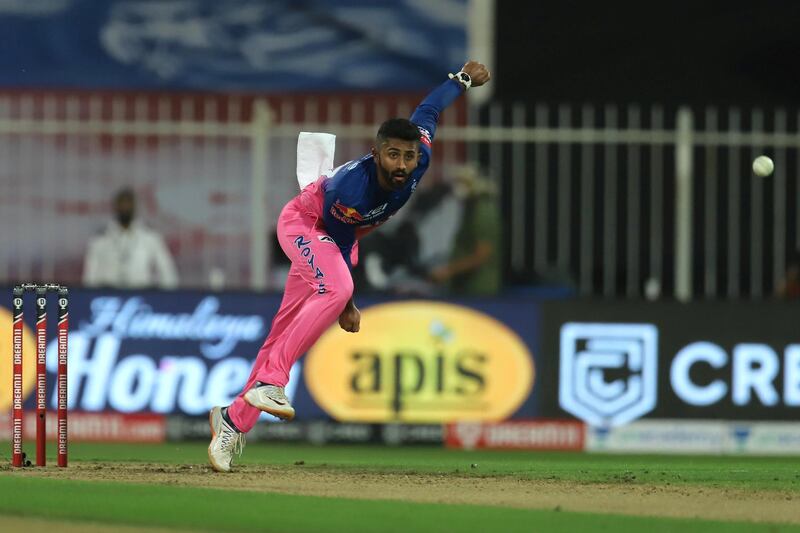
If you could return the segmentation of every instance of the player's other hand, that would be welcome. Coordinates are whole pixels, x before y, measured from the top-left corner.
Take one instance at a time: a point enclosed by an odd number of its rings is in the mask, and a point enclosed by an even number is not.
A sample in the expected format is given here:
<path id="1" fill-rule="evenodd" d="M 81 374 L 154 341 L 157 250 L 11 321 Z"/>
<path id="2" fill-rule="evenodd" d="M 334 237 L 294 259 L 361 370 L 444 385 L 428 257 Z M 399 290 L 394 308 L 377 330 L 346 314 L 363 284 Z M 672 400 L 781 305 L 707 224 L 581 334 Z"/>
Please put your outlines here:
<path id="1" fill-rule="evenodd" d="M 489 70 L 487 69 L 485 65 L 476 61 L 470 60 L 463 66 L 461 70 L 469 75 L 472 81 L 472 87 L 475 87 L 483 85 L 488 82 L 491 78 Z"/>
<path id="2" fill-rule="evenodd" d="M 343 330 L 354 333 L 359 331 L 360 327 L 360 317 L 361 315 L 359 310 L 355 305 L 350 303 L 342 312 L 339 317 L 338 323 Z"/>

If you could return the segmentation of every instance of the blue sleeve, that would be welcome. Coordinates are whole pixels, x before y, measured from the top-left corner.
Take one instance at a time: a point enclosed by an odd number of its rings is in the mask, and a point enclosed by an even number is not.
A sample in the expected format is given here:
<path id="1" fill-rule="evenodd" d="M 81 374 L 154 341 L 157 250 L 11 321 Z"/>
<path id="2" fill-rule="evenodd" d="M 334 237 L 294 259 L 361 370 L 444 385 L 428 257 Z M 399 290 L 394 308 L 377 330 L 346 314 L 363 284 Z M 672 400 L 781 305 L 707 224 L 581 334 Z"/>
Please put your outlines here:
<path id="1" fill-rule="evenodd" d="M 446 108 L 459 96 L 464 92 L 462 85 L 453 79 L 449 79 L 431 92 L 419 105 L 415 110 L 410 119 L 415 124 L 423 130 L 422 145 L 430 150 L 430 143 L 434 137 L 440 113 Z M 428 138 L 426 143 L 424 136 L 427 132 Z"/>
<path id="2" fill-rule="evenodd" d="M 333 213 L 336 209 L 334 204 L 337 202 L 339 194 L 334 187 L 330 187 L 325 192 L 323 219 L 327 233 L 335 242 L 338 246 L 348 268 L 352 270 L 352 266 L 350 258 L 350 253 L 355 240 L 355 226 L 344 223 L 335 217 Z"/>

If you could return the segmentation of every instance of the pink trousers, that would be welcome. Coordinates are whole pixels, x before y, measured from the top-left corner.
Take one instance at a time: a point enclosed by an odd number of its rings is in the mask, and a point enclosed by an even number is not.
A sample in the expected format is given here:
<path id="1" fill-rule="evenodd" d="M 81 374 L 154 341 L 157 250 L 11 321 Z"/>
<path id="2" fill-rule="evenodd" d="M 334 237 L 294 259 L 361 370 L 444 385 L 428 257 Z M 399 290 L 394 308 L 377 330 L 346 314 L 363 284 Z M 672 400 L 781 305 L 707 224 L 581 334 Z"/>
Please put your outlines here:
<path id="1" fill-rule="evenodd" d="M 278 221 L 277 232 L 280 245 L 291 262 L 283 299 L 279 309 L 273 320 L 269 334 L 259 352 L 248 380 L 243 390 L 228 409 L 229 417 L 240 431 L 247 432 L 255 425 L 260 414 L 259 410 L 247 404 L 243 399 L 244 394 L 257 381 L 282 387 L 287 384 L 291 367 L 339 317 L 353 293 L 352 277 L 337 245 L 317 223 L 319 217 L 321 201 L 316 184 L 312 184 L 283 208 Z"/>

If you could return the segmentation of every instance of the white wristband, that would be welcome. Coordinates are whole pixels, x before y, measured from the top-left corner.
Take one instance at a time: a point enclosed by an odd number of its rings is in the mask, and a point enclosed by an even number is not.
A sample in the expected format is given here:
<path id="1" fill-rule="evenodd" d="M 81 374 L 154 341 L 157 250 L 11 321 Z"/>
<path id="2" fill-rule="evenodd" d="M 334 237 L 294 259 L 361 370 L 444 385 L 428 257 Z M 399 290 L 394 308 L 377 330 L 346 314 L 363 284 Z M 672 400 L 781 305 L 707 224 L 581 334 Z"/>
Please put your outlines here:
<path id="1" fill-rule="evenodd" d="M 448 74 L 450 79 L 454 79 L 464 86 L 465 91 L 471 87 L 472 83 L 471 77 L 465 71 L 460 71 L 454 74 Z"/>

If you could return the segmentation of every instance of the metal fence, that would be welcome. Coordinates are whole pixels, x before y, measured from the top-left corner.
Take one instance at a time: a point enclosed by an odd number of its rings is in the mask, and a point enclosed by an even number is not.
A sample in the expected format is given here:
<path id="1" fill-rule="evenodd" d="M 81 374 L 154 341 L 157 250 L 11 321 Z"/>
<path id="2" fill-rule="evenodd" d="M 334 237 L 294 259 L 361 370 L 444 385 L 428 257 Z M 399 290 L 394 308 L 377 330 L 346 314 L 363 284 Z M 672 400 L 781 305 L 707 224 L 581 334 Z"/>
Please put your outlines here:
<path id="1" fill-rule="evenodd" d="M 606 106 L 490 105 L 472 109 L 462 104 L 444 113 L 435 145 L 435 160 L 425 182 L 447 181 L 450 167 L 468 161 L 480 164 L 499 182 L 506 233 L 503 249 L 507 279 L 514 284 L 570 283 L 585 295 L 641 297 L 647 295 L 718 298 L 764 297 L 772 293 L 783 274 L 788 256 L 800 248 L 800 172 L 797 155 L 800 139 L 797 114 L 782 110 L 700 110 Z M 106 222 L 110 195 L 123 184 L 136 188 L 146 222 L 165 235 L 179 267 L 182 286 L 269 289 L 279 285 L 272 271 L 272 231 L 281 206 L 295 193 L 295 141 L 299 131 L 326 131 L 337 134 L 337 164 L 367 152 L 379 122 L 391 116 L 409 116 L 418 98 L 365 96 L 260 98 L 216 95 L 113 95 L 0 93 L 0 279 L 0 283 L 43 280 L 78 283 L 87 239 Z M 776 173 L 768 179 L 754 178 L 749 168 L 754 156 L 765 153 L 774 157 Z"/>
<path id="2" fill-rule="evenodd" d="M 88 239 L 103 228 L 110 216 L 110 198 L 119 187 L 130 186 L 138 193 L 140 218 L 164 235 L 175 258 L 183 287 L 222 287 L 260 290 L 280 287 L 279 273 L 271 269 L 275 223 L 282 205 L 296 193 L 295 148 L 298 131 L 330 131 L 337 134 L 337 163 L 367 153 L 379 122 L 393 116 L 409 116 L 418 97 L 312 97 L 256 98 L 252 96 L 10 93 L 0 95 L 0 225 L 0 283 L 11 284 L 21 281 L 55 280 L 72 285 L 79 283 Z M 456 143 L 443 143 L 435 158 L 438 169 L 455 158 Z M 443 122 L 463 121 L 463 107 L 456 107 Z"/>
<path id="3" fill-rule="evenodd" d="M 787 260 L 800 250 L 800 183 L 798 113 L 780 109 L 676 109 L 605 106 L 517 106 L 507 109 L 495 104 L 479 114 L 481 127 L 461 131 L 460 138 L 487 143 L 485 158 L 492 169 L 501 169 L 504 177 L 504 204 L 509 230 L 509 271 L 527 280 L 572 282 L 583 295 L 696 298 L 759 298 L 771 296 L 784 276 Z M 776 168 L 774 175 L 766 179 L 753 176 L 750 163 L 760 153 L 774 157 Z"/>
<path id="4" fill-rule="evenodd" d="M 87 95 L 12 94 L 0 96 L 0 222 L 3 228 L 0 256 L 0 281 L 57 280 L 75 285 L 80 280 L 84 252 L 89 238 L 107 223 L 113 191 L 123 186 L 132 186 L 138 192 L 140 217 L 165 235 L 176 258 L 183 286 L 203 286 L 210 272 L 224 272 L 228 280 L 245 279 L 257 286 L 255 268 L 263 275 L 264 249 L 261 239 L 251 239 L 257 228 L 265 227 L 263 209 L 249 209 L 249 201 L 264 183 L 264 156 L 251 148 L 263 128 L 252 103 L 237 99 L 146 97 L 127 95 Z"/>

